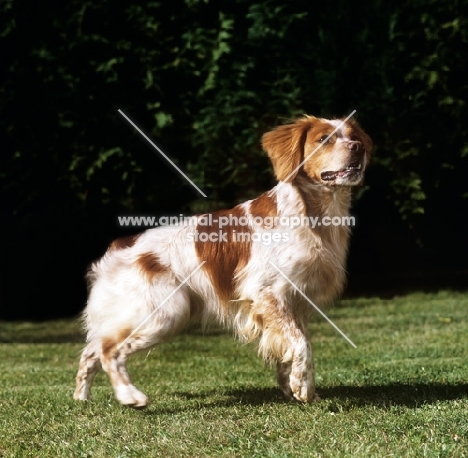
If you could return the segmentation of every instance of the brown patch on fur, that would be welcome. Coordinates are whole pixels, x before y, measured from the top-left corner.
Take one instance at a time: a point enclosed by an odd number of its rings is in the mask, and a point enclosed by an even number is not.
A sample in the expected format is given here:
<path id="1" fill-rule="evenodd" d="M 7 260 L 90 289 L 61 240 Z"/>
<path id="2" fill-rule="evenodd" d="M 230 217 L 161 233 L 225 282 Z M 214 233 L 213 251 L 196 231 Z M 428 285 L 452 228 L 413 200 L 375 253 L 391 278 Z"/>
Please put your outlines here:
<path id="1" fill-rule="evenodd" d="M 132 247 L 136 242 L 136 241 L 140 235 L 141 234 L 135 234 L 137 235 L 132 235 L 128 236 L 120 237 L 116 239 L 111 243 L 109 247 L 109 251 L 120 250 Z"/>
<path id="2" fill-rule="evenodd" d="M 121 329 L 118 333 L 117 340 L 118 338 L 119 343 L 123 342 L 124 340 L 128 338 L 128 337 L 131 333 L 131 330 L 129 329 Z"/>
<path id="3" fill-rule="evenodd" d="M 130 329 L 120 329 L 117 333 L 117 335 L 113 337 L 107 337 L 103 338 L 101 344 L 102 354 L 104 358 L 108 358 L 112 356 L 119 345 L 124 342 L 131 333 Z"/>
<path id="4" fill-rule="evenodd" d="M 263 315 L 254 313 L 252 316 L 252 320 L 259 329 L 263 329 L 264 323 Z"/>
<path id="5" fill-rule="evenodd" d="M 235 275 L 247 265 L 251 254 L 251 229 L 246 225 L 239 224 L 239 218 L 247 216 L 239 205 L 230 210 L 225 210 L 213 213 L 211 224 L 204 225 L 198 224 L 196 229 L 198 238 L 195 242 L 195 248 L 197 256 L 200 262 L 205 261 L 203 268 L 208 275 L 218 295 L 222 301 L 226 302 L 234 298 L 235 286 Z M 219 228 L 219 218 L 224 217 L 228 218 L 232 215 L 231 224 Z"/>
<path id="6" fill-rule="evenodd" d="M 117 345 L 116 340 L 115 338 L 103 338 L 102 341 L 102 354 L 104 358 L 110 358 L 115 349 Z"/>
<path id="7" fill-rule="evenodd" d="M 276 193 L 270 196 L 268 192 L 261 194 L 257 199 L 251 200 L 249 210 L 252 217 L 260 216 L 263 220 L 268 217 L 274 217 L 278 216 L 277 208 L 277 204 Z"/>
<path id="8" fill-rule="evenodd" d="M 158 256 L 153 253 L 146 253 L 141 255 L 140 255 L 136 261 L 136 263 L 140 270 L 146 277 L 148 281 L 152 281 L 153 277 L 161 274 L 167 271 L 167 267 L 161 264 Z"/>
<path id="9" fill-rule="evenodd" d="M 304 145 L 308 131 L 318 120 L 313 117 L 308 116 L 298 119 L 293 123 L 280 126 L 262 136 L 262 147 L 268 154 L 272 162 L 276 177 L 280 181 L 292 182 L 298 173 L 296 169 L 304 158 Z"/>

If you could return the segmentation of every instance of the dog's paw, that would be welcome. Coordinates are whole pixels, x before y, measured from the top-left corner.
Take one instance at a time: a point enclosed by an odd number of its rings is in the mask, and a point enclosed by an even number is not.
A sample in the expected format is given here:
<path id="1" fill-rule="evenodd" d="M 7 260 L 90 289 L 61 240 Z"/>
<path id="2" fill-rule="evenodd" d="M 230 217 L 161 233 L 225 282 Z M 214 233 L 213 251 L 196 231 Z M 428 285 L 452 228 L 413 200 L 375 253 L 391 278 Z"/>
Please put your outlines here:
<path id="1" fill-rule="evenodd" d="M 296 392 L 293 392 L 294 399 L 297 401 L 304 403 L 313 403 L 321 401 L 321 400 L 320 396 L 316 393 L 311 393 L 309 389 L 308 391 L 306 388 Z"/>
<path id="2" fill-rule="evenodd" d="M 80 393 L 74 393 L 73 398 L 74 400 L 81 401 L 86 401 L 90 399 L 90 397 Z"/>
<path id="3" fill-rule="evenodd" d="M 148 403 L 148 399 L 146 395 L 140 391 L 135 387 L 131 385 L 121 385 L 115 389 L 115 393 L 118 400 L 122 405 L 141 409 L 147 407 Z"/>
<path id="4" fill-rule="evenodd" d="M 302 380 L 296 379 L 292 377 L 290 379 L 290 385 L 292 393 L 294 399 L 303 403 L 310 403 L 317 402 L 321 400 L 319 396 L 315 390 L 314 384 L 308 383 Z"/>
<path id="5" fill-rule="evenodd" d="M 81 386 L 80 386 L 78 387 L 77 387 L 73 395 L 73 398 L 76 400 L 81 401 L 85 401 L 89 400 L 91 396 L 90 395 L 89 388 L 88 390 Z"/>

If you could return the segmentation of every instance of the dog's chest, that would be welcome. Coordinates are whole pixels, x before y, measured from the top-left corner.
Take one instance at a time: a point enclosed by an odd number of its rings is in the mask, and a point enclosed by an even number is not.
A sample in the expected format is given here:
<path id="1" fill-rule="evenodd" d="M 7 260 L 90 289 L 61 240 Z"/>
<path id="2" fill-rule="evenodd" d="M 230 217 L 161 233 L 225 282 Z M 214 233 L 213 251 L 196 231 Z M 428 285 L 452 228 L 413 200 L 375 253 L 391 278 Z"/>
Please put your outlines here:
<path id="1" fill-rule="evenodd" d="M 331 301 L 342 291 L 345 281 L 345 269 L 349 235 L 349 230 L 345 227 L 334 227 L 327 231 L 308 228 L 297 234 L 296 263 L 296 282 L 307 296 L 319 304 Z"/>

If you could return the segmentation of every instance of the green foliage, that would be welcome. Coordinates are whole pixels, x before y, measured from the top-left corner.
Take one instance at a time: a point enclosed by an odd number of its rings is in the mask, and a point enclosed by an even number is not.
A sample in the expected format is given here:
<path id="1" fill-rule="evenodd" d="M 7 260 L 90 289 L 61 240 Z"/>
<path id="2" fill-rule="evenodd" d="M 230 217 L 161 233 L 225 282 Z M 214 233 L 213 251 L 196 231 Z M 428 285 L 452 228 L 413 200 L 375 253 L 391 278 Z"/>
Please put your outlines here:
<path id="1" fill-rule="evenodd" d="M 392 44 L 396 51 L 393 61 L 394 69 L 390 74 L 392 99 L 390 105 L 383 110 L 390 114 L 391 123 L 384 136 L 383 150 L 390 156 L 390 162 L 382 162 L 392 173 L 391 185 L 396 198 L 395 202 L 403 217 L 412 222 L 418 221 L 413 215 L 426 213 L 426 217 L 419 222 L 426 225 L 442 209 L 433 203 L 450 200 L 452 205 L 461 205 L 464 177 L 467 166 L 463 153 L 467 140 L 468 131 L 464 122 L 468 113 L 466 105 L 468 86 L 460 81 L 458 75 L 465 72 L 468 64 L 467 52 L 468 48 L 467 32 L 468 20 L 463 12 L 466 8 L 466 2 L 455 3 L 446 1 L 419 2 L 415 1 L 393 14 L 392 33 Z"/>
<path id="2" fill-rule="evenodd" d="M 241 201 L 262 191 L 273 183 L 270 166 L 260 147 L 261 133 L 281 122 L 305 112 L 325 116 L 344 116 L 356 108 L 359 119 L 375 141 L 375 181 L 385 176 L 383 191 L 409 225 L 419 231 L 441 211 L 439 202 L 450 198 L 457 210 L 465 204 L 468 193 L 465 175 L 468 161 L 467 84 L 462 77 L 468 68 L 467 1 L 412 0 L 393 7 L 377 0 L 355 5 L 342 0 L 317 6 L 307 1 L 268 0 L 225 2 L 193 0 L 111 5 L 108 1 L 48 3 L 39 8 L 32 2 L 20 5 L 10 0 L 1 3 L 0 31 L 5 57 L 0 93 L 0 126 L 3 142 L 0 168 L 6 212 L 26 224 L 27 210 L 41 212 L 43 186 L 60 182 L 60 189 L 50 190 L 59 204 L 78 212 L 103 211 L 162 211 L 167 208 L 200 211 Z M 162 146 L 208 195 L 208 200 L 202 199 L 163 161 L 159 161 L 116 110 L 122 109 Z"/>

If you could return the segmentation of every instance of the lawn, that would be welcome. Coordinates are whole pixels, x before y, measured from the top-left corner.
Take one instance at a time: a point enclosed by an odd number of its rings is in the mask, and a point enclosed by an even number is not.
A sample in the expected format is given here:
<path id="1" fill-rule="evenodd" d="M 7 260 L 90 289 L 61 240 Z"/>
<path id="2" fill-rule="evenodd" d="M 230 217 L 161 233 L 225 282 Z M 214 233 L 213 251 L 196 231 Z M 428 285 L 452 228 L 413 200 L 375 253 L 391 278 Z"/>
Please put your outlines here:
<path id="1" fill-rule="evenodd" d="M 151 398 L 151 406 L 142 411 L 121 407 L 115 400 L 106 376 L 102 371 L 95 381 L 92 401 L 84 403 L 73 401 L 74 379 L 83 337 L 76 320 L 35 323 L 0 322 L 0 457 L 214 457 L 468 457 L 468 293 L 441 292 L 437 294 L 414 294 L 386 300 L 368 298 L 340 301 L 326 313 L 357 345 L 356 350 L 320 316 L 315 316 L 310 328 L 315 358 L 318 390 L 323 400 L 313 405 L 285 402 L 275 384 L 274 372 L 256 356 L 254 346 L 242 346 L 220 330 L 212 330 L 203 335 L 199 330 L 192 330 L 165 345 L 133 358 L 128 366 L 135 384 Z"/>

